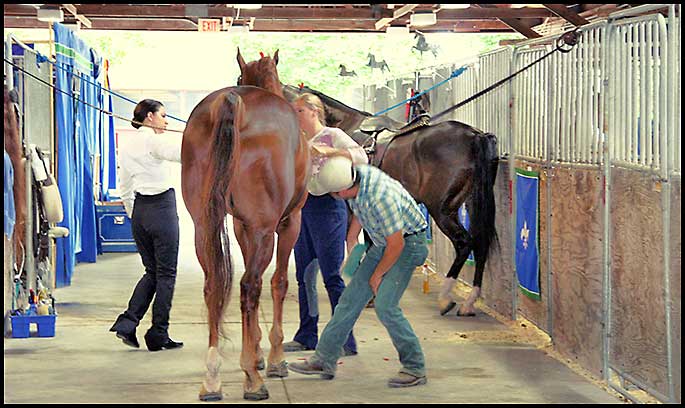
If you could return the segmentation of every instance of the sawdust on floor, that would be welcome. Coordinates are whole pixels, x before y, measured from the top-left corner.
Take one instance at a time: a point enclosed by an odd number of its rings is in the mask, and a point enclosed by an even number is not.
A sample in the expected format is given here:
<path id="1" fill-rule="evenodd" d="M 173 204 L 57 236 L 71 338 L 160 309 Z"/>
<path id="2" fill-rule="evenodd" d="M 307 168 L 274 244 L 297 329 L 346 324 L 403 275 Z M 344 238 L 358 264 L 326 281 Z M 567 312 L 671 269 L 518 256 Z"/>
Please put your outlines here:
<path id="1" fill-rule="evenodd" d="M 556 350 L 549 335 L 540 329 L 531 322 L 518 314 L 515 321 L 490 308 L 479 298 L 476 302 L 475 306 L 482 311 L 491 316 L 506 326 L 505 330 L 474 331 L 456 332 L 448 337 L 447 341 L 458 343 L 480 343 L 484 344 L 511 343 L 534 347 L 560 362 L 577 374 L 624 402 L 631 403 L 632 401 L 609 386 L 607 382 L 593 375 L 579 364 L 564 356 Z M 637 400 L 643 403 L 660 404 L 661 402 L 643 390 L 633 389 L 624 391 Z M 452 291 L 459 297 L 466 299 L 472 288 L 460 280 Z M 430 277 L 436 284 L 440 285 L 444 276 L 438 273 L 430 273 Z M 616 375 L 612 373 L 612 384 L 619 384 Z"/>

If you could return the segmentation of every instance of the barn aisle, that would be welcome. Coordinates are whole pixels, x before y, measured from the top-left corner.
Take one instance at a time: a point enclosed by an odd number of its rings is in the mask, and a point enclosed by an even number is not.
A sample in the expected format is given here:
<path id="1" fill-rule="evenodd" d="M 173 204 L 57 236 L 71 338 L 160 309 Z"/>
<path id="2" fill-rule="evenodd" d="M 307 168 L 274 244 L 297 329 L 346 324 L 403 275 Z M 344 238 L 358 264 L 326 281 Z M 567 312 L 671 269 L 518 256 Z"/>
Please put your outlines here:
<path id="1" fill-rule="evenodd" d="M 139 254 L 101 254 L 96 264 L 78 264 L 72 285 L 55 291 L 58 312 L 56 336 L 51 338 L 4 339 L 4 403 L 194 403 L 205 371 L 204 362 L 207 340 L 207 331 L 202 293 L 203 275 L 194 254 L 192 225 L 182 213 L 178 277 L 171 315 L 170 337 L 185 342 L 183 349 L 150 353 L 143 347 L 137 350 L 127 347 L 108 330 L 118 313 L 122 311 L 142 270 Z M 271 397 L 266 403 L 616 403 L 623 402 L 574 372 L 532 345 L 515 339 L 507 326 L 484 313 L 469 319 L 438 315 L 435 305 L 436 290 L 427 295 L 422 293 L 421 275 L 417 273 L 400 303 L 420 338 L 427 362 L 428 385 L 404 389 L 389 389 L 385 382 L 401 368 L 396 353 L 385 330 L 371 309 L 365 309 L 354 330 L 359 344 L 359 355 L 341 358 L 337 376 L 332 382 L 292 373 L 286 379 L 265 379 Z M 238 365 L 241 345 L 238 282 L 242 273 L 242 261 L 236 241 L 231 237 L 236 272 L 226 325 L 230 340 L 223 342 L 224 359 L 221 371 L 225 403 L 242 403 L 242 384 L 244 376 Z M 299 324 L 294 263 L 292 257 L 289 272 L 290 285 L 285 304 L 284 335 L 290 341 Z M 265 353 L 269 348 L 268 335 L 272 313 L 270 289 L 264 288 L 262 295 L 260 318 Z M 330 317 L 327 295 L 319 278 L 320 332 Z M 470 333 L 488 333 L 504 339 L 497 342 L 469 340 Z M 138 329 L 139 342 L 150 323 L 149 312 Z M 314 352 L 287 353 L 288 361 L 296 361 Z M 273 261 L 265 274 L 265 282 L 269 280 L 275 266 Z"/>

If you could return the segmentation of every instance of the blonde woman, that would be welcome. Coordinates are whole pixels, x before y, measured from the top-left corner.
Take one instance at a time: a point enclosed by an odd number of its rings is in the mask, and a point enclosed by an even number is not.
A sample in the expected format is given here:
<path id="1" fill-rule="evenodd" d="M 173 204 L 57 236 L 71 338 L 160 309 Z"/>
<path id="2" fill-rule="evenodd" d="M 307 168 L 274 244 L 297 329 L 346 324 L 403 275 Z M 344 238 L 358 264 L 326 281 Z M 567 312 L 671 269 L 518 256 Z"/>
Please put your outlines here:
<path id="1" fill-rule="evenodd" d="M 333 313 L 345 286 L 340 269 L 344 258 L 348 219 L 348 212 L 344 202 L 333 198 L 319 183 L 318 175 L 321 167 L 330 157 L 341 156 L 351 160 L 355 165 L 368 163 L 368 159 L 363 149 L 341 129 L 325 126 L 325 113 L 323 105 L 318 97 L 306 92 L 294 100 L 293 105 L 297 113 L 301 128 L 309 140 L 312 152 L 311 175 L 308 185 L 309 194 L 302 212 L 301 232 L 294 248 L 300 312 L 300 324 L 293 341 L 284 344 L 284 351 L 288 352 L 315 349 L 318 342 L 318 314 L 316 298 L 315 277 L 316 269 L 310 266 L 318 261 Z M 344 355 L 357 355 L 357 346 L 351 331 L 343 346 Z"/>

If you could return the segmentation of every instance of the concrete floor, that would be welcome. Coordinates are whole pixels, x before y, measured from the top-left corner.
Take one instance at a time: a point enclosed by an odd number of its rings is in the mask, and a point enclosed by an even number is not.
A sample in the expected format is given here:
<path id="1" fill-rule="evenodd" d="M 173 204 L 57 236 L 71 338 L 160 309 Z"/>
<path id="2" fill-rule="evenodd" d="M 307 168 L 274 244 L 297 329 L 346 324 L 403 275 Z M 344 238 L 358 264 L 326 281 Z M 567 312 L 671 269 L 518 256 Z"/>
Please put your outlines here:
<path id="1" fill-rule="evenodd" d="M 185 342 L 184 348 L 153 353 L 146 351 L 142 336 L 150 324 L 150 311 L 141 324 L 137 334 L 143 348 L 137 350 L 127 347 L 108 330 L 117 315 L 123 311 L 143 268 L 138 254 L 104 254 L 93 264 L 78 264 L 71 286 L 55 290 L 58 315 L 55 338 L 4 339 L 4 403 L 195 403 L 205 371 L 204 363 L 208 335 L 202 294 L 203 274 L 194 254 L 192 227 L 182 220 L 179 271 L 171 315 L 170 337 Z M 508 327 L 481 311 L 475 318 L 440 317 L 436 308 L 436 285 L 430 295 L 422 294 L 421 275 L 416 275 L 400 303 L 421 341 L 427 363 L 428 385 L 404 389 L 390 389 L 385 382 L 401 368 L 397 355 L 384 328 L 371 309 L 366 309 L 354 328 L 359 345 L 359 355 L 341 358 L 336 378 L 332 381 L 291 373 L 286 379 L 265 379 L 271 397 L 264 403 L 617 403 L 621 401 L 531 345 L 514 342 L 455 342 L 456 332 L 508 331 Z M 245 376 L 239 368 L 241 333 L 238 280 L 244 268 L 236 242 L 231 236 L 236 275 L 225 325 L 231 340 L 223 343 L 224 360 L 221 370 L 225 403 L 243 403 L 242 383 Z M 290 288 L 285 303 L 284 333 L 287 341 L 291 340 L 298 326 L 298 310 L 294 263 L 291 258 L 289 273 Z M 273 314 L 270 289 L 263 289 L 260 319 L 263 334 L 262 347 L 268 354 L 268 332 Z M 320 332 L 330 316 L 327 296 L 319 278 Z M 287 353 L 287 361 L 298 361 L 314 352 Z M 267 283 L 275 266 L 273 261 L 264 276 Z"/>

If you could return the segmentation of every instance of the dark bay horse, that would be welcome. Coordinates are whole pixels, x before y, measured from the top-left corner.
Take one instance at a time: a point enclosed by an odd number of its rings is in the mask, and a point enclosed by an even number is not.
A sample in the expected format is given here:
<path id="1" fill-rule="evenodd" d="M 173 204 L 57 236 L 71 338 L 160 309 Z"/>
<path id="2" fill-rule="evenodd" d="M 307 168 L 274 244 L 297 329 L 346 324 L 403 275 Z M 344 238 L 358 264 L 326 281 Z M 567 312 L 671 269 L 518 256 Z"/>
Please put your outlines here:
<path id="1" fill-rule="evenodd" d="M 26 208 L 26 185 L 25 166 L 22 160 L 23 156 L 21 136 L 19 132 L 17 117 L 13 104 L 6 86 L 4 88 L 4 148 L 7 152 L 10 158 L 12 164 L 14 177 L 13 186 L 13 193 L 15 209 L 15 224 L 11 242 L 13 248 L 15 261 L 17 265 L 21 265 L 25 255 L 23 245 L 25 238 Z"/>
<path id="2" fill-rule="evenodd" d="M 496 240 L 494 186 L 497 170 L 498 159 L 495 136 L 457 121 L 449 120 L 433 125 L 420 126 L 394 139 L 387 146 L 381 161 L 373 157 L 374 153 L 369 153 L 370 163 L 380 163 L 379 168 L 400 182 L 407 189 L 417 202 L 424 204 L 440 229 L 450 239 L 457 255 L 446 276 L 455 281 L 469 254 L 473 250 L 476 265 L 472 291 L 465 303 L 460 306 L 457 314 L 468 316 L 475 314 L 474 303 L 480 295 L 484 268 L 491 248 Z M 368 145 L 370 136 L 358 130 L 371 122 L 381 127 L 401 128 L 404 124 L 383 116 L 375 118 L 369 113 L 354 109 L 322 93 L 306 87 L 298 88 L 286 84 L 283 91 L 288 99 L 294 98 L 302 92 L 309 92 L 319 96 L 327 110 L 326 115 L 327 125 L 341 128 L 362 146 Z M 466 231 L 459 221 L 458 210 L 465 201 L 471 220 L 470 231 Z M 445 311 L 450 301 L 441 296 L 439 306 L 441 311 Z"/>
<path id="3" fill-rule="evenodd" d="M 269 336 L 271 348 L 268 358 L 267 377 L 285 377 L 288 373 L 283 354 L 282 309 L 288 285 L 287 268 L 290 255 L 299 234 L 301 211 L 305 201 L 309 164 L 309 154 L 307 142 L 301 132 L 295 111 L 282 95 L 276 67 L 277 55 L 246 64 L 238 52 L 243 84 L 257 84 L 263 86 L 240 86 L 223 88 L 208 95 L 192 111 L 183 135 L 181 158 L 182 162 L 182 195 L 194 223 L 196 254 L 205 274 L 204 295 L 208 311 L 209 339 L 206 376 L 199 395 L 201 400 L 217 400 L 222 398 L 219 370 L 221 363 L 218 346 L 222 323 L 233 280 L 229 239 L 225 218 L 227 214 L 233 215 L 233 226 L 245 263 L 245 271 L 240 283 L 240 295 L 242 319 L 242 346 L 240 365 L 246 376 L 243 389 L 245 399 L 259 400 L 268 398 L 268 392 L 257 368 L 263 365 L 263 354 L 259 344 L 261 337 L 258 316 L 263 273 L 272 259 L 275 239 L 274 233 L 278 234 L 275 272 L 271 280 L 271 291 L 274 307 L 273 325 Z"/>

